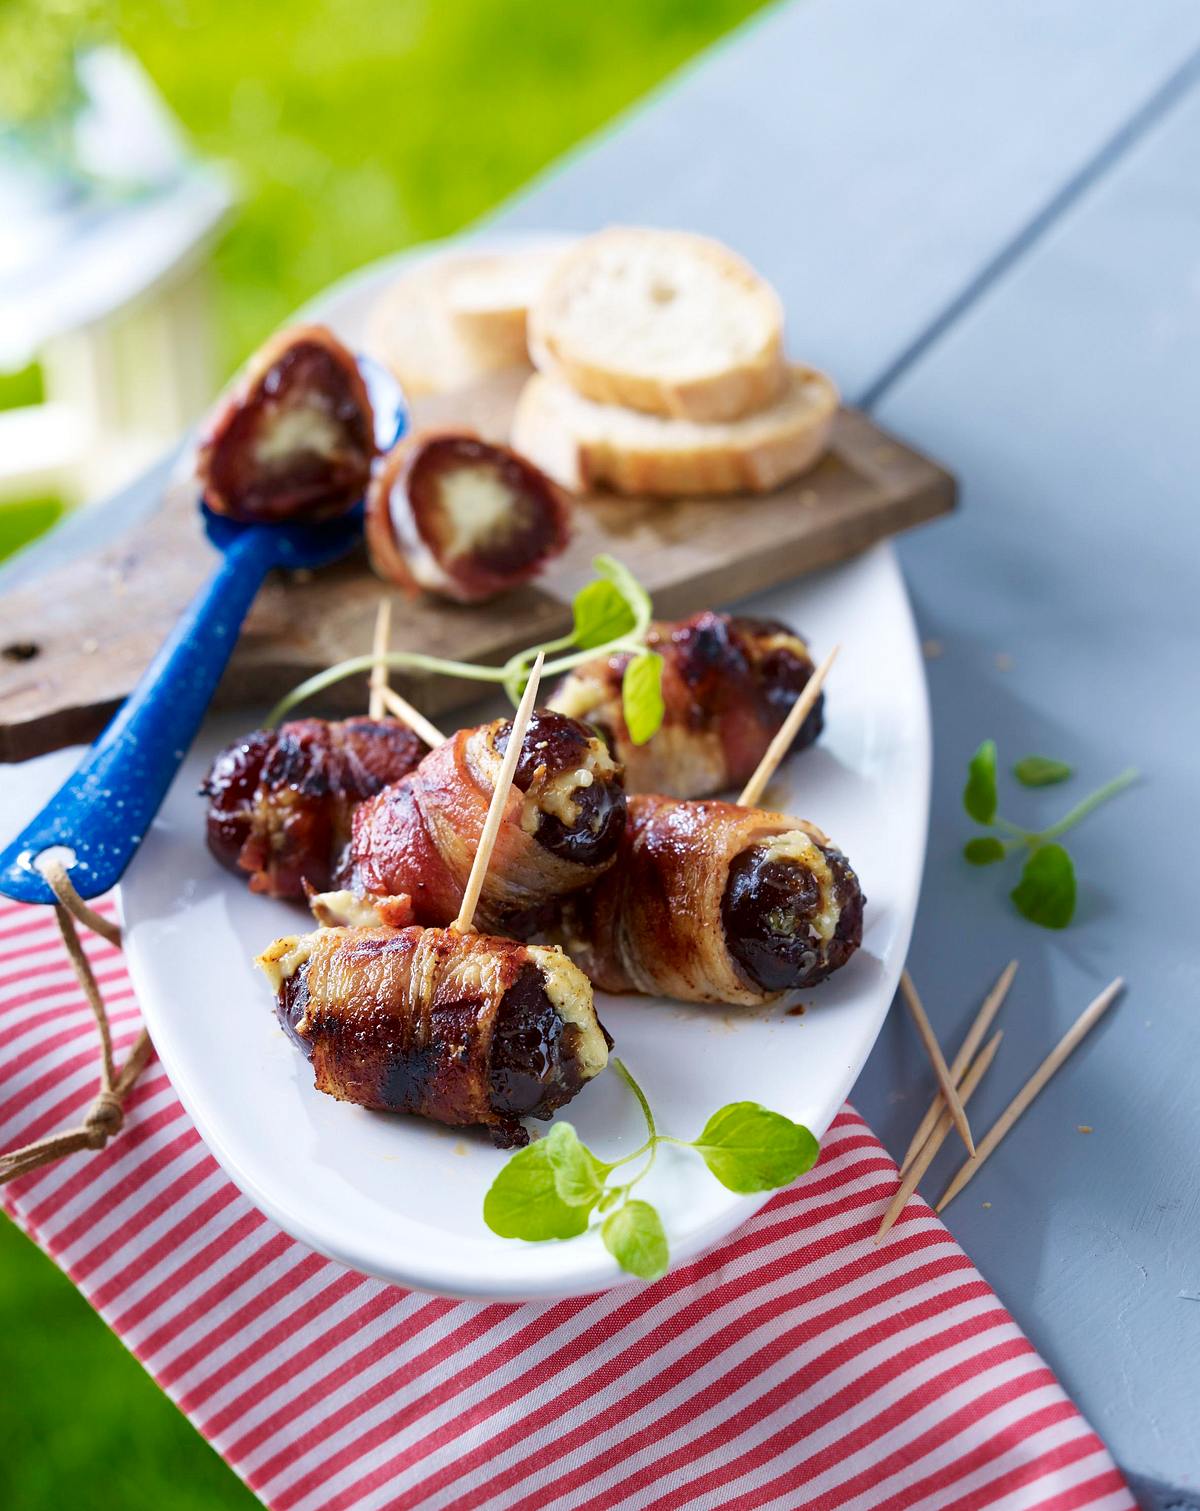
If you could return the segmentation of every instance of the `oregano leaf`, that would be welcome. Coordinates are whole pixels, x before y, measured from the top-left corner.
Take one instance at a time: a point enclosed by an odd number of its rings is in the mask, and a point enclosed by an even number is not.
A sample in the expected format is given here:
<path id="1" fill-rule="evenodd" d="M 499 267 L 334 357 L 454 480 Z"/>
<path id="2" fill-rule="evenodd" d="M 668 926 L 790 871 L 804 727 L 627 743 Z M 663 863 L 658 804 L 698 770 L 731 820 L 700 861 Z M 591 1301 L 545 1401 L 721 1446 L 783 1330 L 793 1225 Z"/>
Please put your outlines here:
<path id="1" fill-rule="evenodd" d="M 573 1126 L 567 1122 L 555 1124 L 539 1146 L 545 1148 L 554 1170 L 555 1186 L 558 1196 L 570 1206 L 592 1209 L 603 1195 L 606 1179 L 612 1167 L 598 1160 L 579 1139 Z"/>
<path id="2" fill-rule="evenodd" d="M 784 1187 L 815 1165 L 819 1152 L 818 1141 L 807 1128 L 756 1103 L 747 1101 L 728 1104 L 710 1117 L 699 1137 L 692 1144 L 720 1183 L 739 1194 L 747 1194 Z"/>
<path id="3" fill-rule="evenodd" d="M 590 1209 L 564 1201 L 558 1192 L 554 1158 L 545 1138 L 514 1154 L 498 1173 L 484 1199 L 483 1214 L 487 1226 L 501 1237 L 540 1241 L 576 1237 L 587 1229 Z"/>
<path id="4" fill-rule="evenodd" d="M 632 607 L 614 583 L 605 579 L 597 579 L 588 583 L 577 593 L 573 602 L 574 640 L 580 649 L 596 649 L 631 633 L 637 624 Z"/>
<path id="5" fill-rule="evenodd" d="M 1033 788 L 1057 784 L 1070 778 L 1073 774 L 1073 769 L 1065 762 L 1040 756 L 1028 756 L 1017 762 L 1013 768 L 1013 774 L 1022 785 Z"/>
<path id="6" fill-rule="evenodd" d="M 963 851 L 965 859 L 972 865 L 981 866 L 992 864 L 1004 859 L 1006 852 L 1004 844 L 998 839 L 992 836 L 981 836 L 967 841 Z"/>
<path id="7" fill-rule="evenodd" d="M 1064 846 L 1052 843 L 1039 846 L 1028 857 L 1019 882 L 1010 895 L 1019 912 L 1031 922 L 1050 929 L 1064 929 L 1073 918 L 1076 902 L 1076 877 L 1073 863 Z"/>
<path id="8" fill-rule="evenodd" d="M 968 770 L 968 778 L 963 793 L 963 804 L 970 817 L 980 824 L 989 825 L 995 820 L 997 809 L 997 788 L 996 783 L 997 747 L 993 740 L 984 740 L 971 759 Z"/>
<path id="9" fill-rule="evenodd" d="M 606 1217 L 601 1229 L 604 1245 L 625 1271 L 647 1281 L 655 1280 L 665 1274 L 669 1264 L 669 1248 L 664 1228 L 656 1209 L 644 1200 L 630 1200 Z"/>
<path id="10" fill-rule="evenodd" d="M 636 747 L 645 744 L 660 728 L 664 715 L 664 706 L 661 687 L 662 682 L 663 658 L 656 651 L 642 651 L 633 657 L 626 666 L 622 682 L 623 715 L 631 741 Z"/>

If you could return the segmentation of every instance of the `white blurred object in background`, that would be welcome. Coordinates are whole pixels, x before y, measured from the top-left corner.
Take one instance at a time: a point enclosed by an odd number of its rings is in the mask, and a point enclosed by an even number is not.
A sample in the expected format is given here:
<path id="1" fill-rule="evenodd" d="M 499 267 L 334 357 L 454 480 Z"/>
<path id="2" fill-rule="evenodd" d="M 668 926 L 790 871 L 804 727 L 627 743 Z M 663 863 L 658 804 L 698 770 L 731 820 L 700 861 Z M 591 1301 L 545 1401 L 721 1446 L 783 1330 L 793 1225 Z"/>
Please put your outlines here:
<path id="1" fill-rule="evenodd" d="M 181 129 L 137 60 L 117 46 L 101 46 L 82 53 L 77 63 L 78 99 L 54 130 L 0 125 L 0 371 L 17 371 L 36 359 L 44 371 L 46 403 L 0 412 L 0 499 L 55 491 L 70 505 L 115 489 L 160 454 L 205 407 L 215 388 L 207 268 L 208 251 L 234 200 L 229 174 L 190 156 Z"/>

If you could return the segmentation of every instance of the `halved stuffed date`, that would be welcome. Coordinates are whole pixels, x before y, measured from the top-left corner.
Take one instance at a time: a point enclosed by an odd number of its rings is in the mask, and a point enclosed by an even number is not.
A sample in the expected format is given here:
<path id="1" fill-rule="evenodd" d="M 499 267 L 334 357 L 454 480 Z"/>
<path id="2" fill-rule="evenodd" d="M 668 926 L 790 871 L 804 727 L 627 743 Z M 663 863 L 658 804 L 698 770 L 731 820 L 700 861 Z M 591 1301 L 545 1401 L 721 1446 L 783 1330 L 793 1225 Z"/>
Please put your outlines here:
<path id="1" fill-rule="evenodd" d="M 816 827 L 789 816 L 717 801 L 682 801 L 642 794 L 628 799 L 627 826 L 617 863 L 592 892 L 570 911 L 564 937 L 568 949 L 599 989 L 615 993 L 638 992 L 692 1001 L 758 1005 L 790 989 L 811 987 L 845 964 L 861 943 L 864 900 L 858 879 L 846 859 Z"/>
<path id="2" fill-rule="evenodd" d="M 527 936 L 568 895 L 592 884 L 614 862 L 626 817 L 622 771 L 595 732 L 564 716 L 535 709 L 527 729 L 476 915 L 484 930 Z M 356 808 L 341 886 L 361 897 L 410 897 L 416 923 L 444 926 L 456 919 L 511 731 L 511 720 L 504 719 L 460 732 L 426 756 L 412 774 Z"/>
<path id="3" fill-rule="evenodd" d="M 573 670 L 556 688 L 548 706 L 598 727 L 625 768 L 628 791 L 688 798 L 704 797 L 747 782 L 815 668 L 806 643 L 782 622 L 705 611 L 682 621 L 654 623 L 645 643 L 663 657 L 664 720 L 658 732 L 644 746 L 633 745 L 623 718 L 621 688 L 628 652 L 588 662 Z M 823 692 L 799 730 L 792 751 L 803 749 L 817 740 L 823 725 Z"/>
<path id="4" fill-rule="evenodd" d="M 364 497 L 375 452 L 373 410 L 354 356 L 323 326 L 299 326 L 277 333 L 250 361 L 243 375 L 218 405 L 198 450 L 196 470 L 208 508 L 243 522 L 274 522 L 323 519 L 342 513 Z"/>
<path id="5" fill-rule="evenodd" d="M 527 1144 L 522 1117 L 548 1118 L 607 1065 L 608 1039 L 597 1020 L 588 979 L 560 950 L 452 930 L 413 928 L 332 928 L 278 940 L 257 960 L 276 993 L 277 1013 L 286 1032 L 311 1060 L 317 1089 L 368 1108 L 420 1115 L 448 1125 L 484 1125 L 501 1148 Z"/>
<path id="6" fill-rule="evenodd" d="M 414 770 L 427 747 L 411 730 L 394 719 L 358 717 L 335 722 L 312 718 L 289 722 L 276 729 L 255 731 L 217 756 L 200 792 L 207 798 L 207 841 L 214 855 L 228 868 L 247 874 L 251 890 L 276 897 L 303 898 L 306 884 L 320 892 L 330 886 L 349 840 L 353 810 L 358 804 Z"/>
<path id="7" fill-rule="evenodd" d="M 366 537 L 373 566 L 379 575 L 413 592 L 423 589 L 463 602 L 479 602 L 528 581 L 566 547 L 569 535 L 568 503 L 562 491 L 536 466 L 507 447 L 487 443 L 471 432 L 427 431 L 405 439 L 387 456 L 372 484 L 367 503 Z"/>

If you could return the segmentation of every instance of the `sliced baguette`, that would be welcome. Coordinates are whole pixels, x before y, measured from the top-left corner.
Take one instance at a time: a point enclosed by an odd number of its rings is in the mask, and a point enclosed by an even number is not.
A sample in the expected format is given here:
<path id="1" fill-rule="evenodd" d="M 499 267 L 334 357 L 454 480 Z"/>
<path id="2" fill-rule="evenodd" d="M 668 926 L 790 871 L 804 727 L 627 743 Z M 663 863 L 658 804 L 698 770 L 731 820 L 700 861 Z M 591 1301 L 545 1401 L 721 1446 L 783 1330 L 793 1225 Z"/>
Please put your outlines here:
<path id="1" fill-rule="evenodd" d="M 495 365 L 505 355 L 510 365 L 528 362 L 527 317 L 531 305 L 537 300 L 564 248 L 558 247 L 466 257 L 447 263 L 444 294 L 447 315 L 458 337 L 485 360 Z"/>
<path id="2" fill-rule="evenodd" d="M 428 262 L 401 276 L 379 299 L 367 318 L 366 349 L 390 367 L 410 395 L 455 391 L 508 367 L 527 365 L 526 320 L 530 300 L 540 291 L 559 253 L 558 249 L 537 249 L 532 251 L 455 256 Z"/>
<path id="3" fill-rule="evenodd" d="M 775 402 L 783 385 L 782 309 L 776 292 L 741 259 L 717 241 L 687 232 L 614 227 L 581 239 L 560 258 L 529 315 L 529 347 L 535 366 L 598 403 L 619 404 L 652 414 L 704 422 L 732 420 Z"/>
<path id="4" fill-rule="evenodd" d="M 838 392 L 829 377 L 804 366 L 788 367 L 784 391 L 772 406 L 737 421 L 708 424 L 653 416 L 613 405 L 598 404 L 540 372 L 529 378 L 519 398 L 512 427 L 512 445 L 568 490 L 582 494 L 602 485 L 624 494 L 668 497 L 767 491 L 811 468 L 825 451 L 838 405 Z"/>

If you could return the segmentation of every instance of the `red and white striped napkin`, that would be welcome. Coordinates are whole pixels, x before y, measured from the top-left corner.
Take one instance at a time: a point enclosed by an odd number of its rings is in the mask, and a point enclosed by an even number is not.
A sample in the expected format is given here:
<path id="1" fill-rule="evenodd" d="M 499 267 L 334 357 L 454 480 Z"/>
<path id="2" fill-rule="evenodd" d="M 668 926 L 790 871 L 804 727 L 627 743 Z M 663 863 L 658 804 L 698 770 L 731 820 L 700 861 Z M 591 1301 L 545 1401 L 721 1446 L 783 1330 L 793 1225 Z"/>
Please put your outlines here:
<path id="1" fill-rule="evenodd" d="M 555 1304 L 479 1304 L 407 1292 L 347 1270 L 292 1241 L 246 1201 L 206 1150 L 156 1061 L 135 1088 L 124 1132 L 101 1154 L 74 1156 L 3 1187 L 6 1209 L 58 1262 L 157 1381 L 268 1506 L 283 1511 L 569 1511 L 573 1509 L 792 1511 L 802 1508 L 1047 1511 L 1128 1511 L 1135 1503 L 1102 1444 L 942 1224 L 916 1199 L 881 1247 L 870 1241 L 898 1180 L 894 1164 L 859 1117 L 847 1108 L 828 1133 L 816 1171 L 774 1199 L 724 1246 L 653 1284 Z M 0 1149 L 11 1148 L 77 1121 L 96 1088 L 96 1033 L 47 909 L 0 908 Z M 123 1055 L 140 1024 L 120 952 L 90 936 L 87 943 Z"/>

